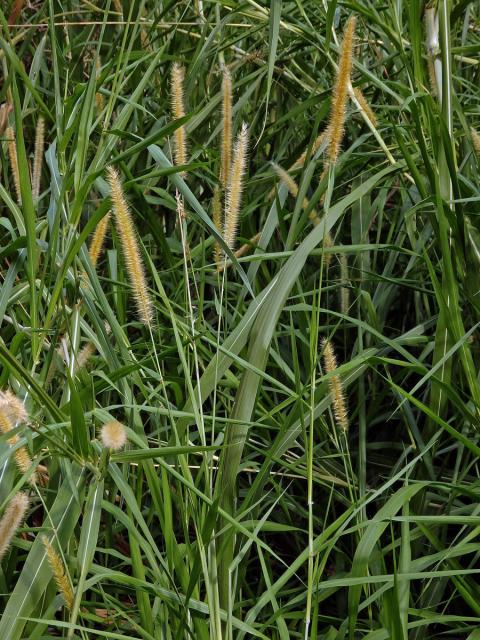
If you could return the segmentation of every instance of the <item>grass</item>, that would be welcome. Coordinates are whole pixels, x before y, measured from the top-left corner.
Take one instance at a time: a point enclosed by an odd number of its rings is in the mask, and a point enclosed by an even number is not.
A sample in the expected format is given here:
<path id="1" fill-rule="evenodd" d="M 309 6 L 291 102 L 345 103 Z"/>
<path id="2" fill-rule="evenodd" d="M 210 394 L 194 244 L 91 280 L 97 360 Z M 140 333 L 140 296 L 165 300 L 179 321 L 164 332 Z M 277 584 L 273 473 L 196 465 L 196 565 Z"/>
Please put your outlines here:
<path id="1" fill-rule="evenodd" d="M 480 128 L 480 12 L 476 2 L 341 1 L 273 2 L 34 1 L 7 2 L 0 8 L 0 173 L 0 390 L 13 392 L 23 405 L 1 395 L 0 419 L 0 639 L 7 640 L 69 638 L 136 638 L 144 640 L 349 639 L 480 638 L 480 499 L 479 267 L 480 257 L 478 132 Z M 356 26 L 352 69 L 341 53 L 345 25 Z M 225 221 L 218 209 L 218 197 L 236 214 Z M 334 130 L 342 137 L 334 144 L 321 132 Z M 348 418 L 338 400 L 343 393 Z"/>

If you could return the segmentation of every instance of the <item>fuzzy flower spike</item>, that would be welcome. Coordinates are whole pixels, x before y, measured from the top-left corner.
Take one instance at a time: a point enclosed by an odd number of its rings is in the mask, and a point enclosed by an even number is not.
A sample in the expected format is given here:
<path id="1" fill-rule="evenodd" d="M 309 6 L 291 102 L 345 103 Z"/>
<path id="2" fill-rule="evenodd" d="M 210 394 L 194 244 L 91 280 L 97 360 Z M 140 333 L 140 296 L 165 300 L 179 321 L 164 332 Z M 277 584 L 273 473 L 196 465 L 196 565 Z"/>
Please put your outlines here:
<path id="1" fill-rule="evenodd" d="M 25 423 L 28 419 L 28 414 L 22 401 L 14 394 L 9 390 L 0 392 L 0 432 L 5 435 L 12 431 L 19 424 Z M 16 449 L 14 453 L 15 462 L 19 472 L 23 475 L 27 474 L 31 468 L 32 464 L 32 460 L 26 448 L 22 446 Z M 15 434 L 6 441 L 12 446 L 16 445 L 19 440 L 19 436 Z M 29 482 L 34 486 L 37 481 L 37 477 L 34 472 L 30 477 Z"/>
<path id="2" fill-rule="evenodd" d="M 148 293 L 148 287 L 135 229 L 130 211 L 124 195 L 122 185 L 118 173 L 113 167 L 107 167 L 107 178 L 111 191 L 112 208 L 125 259 L 126 266 L 131 283 L 140 319 L 143 324 L 150 326 L 153 318 L 153 312 L 152 303 Z"/>
<path id="3" fill-rule="evenodd" d="M 348 429 L 348 413 L 344 393 L 342 380 L 338 374 L 334 374 L 337 368 L 337 362 L 333 346 L 329 340 L 325 339 L 322 344 L 324 355 L 324 363 L 326 374 L 332 374 L 328 381 L 329 390 L 331 394 L 335 419 L 337 426 L 345 433 Z"/>
<path id="4" fill-rule="evenodd" d="M 2 518 L 0 521 L 0 561 L 1 561 L 7 550 L 16 531 L 24 519 L 29 505 L 28 496 L 22 492 L 18 492 L 12 499 L 8 505 Z"/>
<path id="5" fill-rule="evenodd" d="M 331 164 L 335 164 L 338 158 L 343 137 L 345 120 L 347 98 L 350 81 L 353 58 L 354 42 L 354 38 L 356 23 L 356 19 L 353 15 L 348 21 L 345 27 L 344 34 L 334 88 L 328 130 L 329 143 L 328 146 L 328 159 Z"/>
<path id="6" fill-rule="evenodd" d="M 108 449 L 114 452 L 122 449 L 125 445 L 127 441 L 127 434 L 124 426 L 119 421 L 111 421 L 104 424 L 101 429 L 100 435 L 100 439 L 104 448 Z"/>
<path id="7" fill-rule="evenodd" d="M 224 230 L 224 239 L 229 248 L 233 250 L 235 246 L 243 185 L 247 154 L 248 129 L 246 123 L 244 123 L 235 144 L 225 205 Z"/>

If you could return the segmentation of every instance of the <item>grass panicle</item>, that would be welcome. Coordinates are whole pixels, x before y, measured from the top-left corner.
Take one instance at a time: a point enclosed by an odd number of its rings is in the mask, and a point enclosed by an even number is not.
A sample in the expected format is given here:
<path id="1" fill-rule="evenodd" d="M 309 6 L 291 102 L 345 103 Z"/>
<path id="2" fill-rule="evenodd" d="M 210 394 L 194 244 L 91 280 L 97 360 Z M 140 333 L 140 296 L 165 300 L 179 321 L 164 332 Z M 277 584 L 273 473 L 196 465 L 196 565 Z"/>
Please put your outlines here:
<path id="1" fill-rule="evenodd" d="M 76 359 L 76 371 L 83 369 L 87 365 L 89 361 L 96 351 L 95 346 L 91 342 L 87 342 L 83 348 L 79 352 Z"/>
<path id="2" fill-rule="evenodd" d="M 335 352 L 330 340 L 324 339 L 322 344 L 324 364 L 326 374 L 331 374 L 328 380 L 328 384 L 332 400 L 335 419 L 338 428 L 345 432 L 348 430 L 348 414 L 343 387 L 342 381 L 339 375 L 334 373 L 337 369 L 337 362 Z"/>
<path id="3" fill-rule="evenodd" d="M 0 135 L 4 134 L 8 126 L 8 117 L 11 112 L 13 108 L 10 103 L 2 103 L 0 106 Z"/>
<path id="4" fill-rule="evenodd" d="M 366 115 L 372 124 L 372 125 L 377 126 L 377 119 L 373 110 L 359 87 L 355 87 L 353 90 L 355 96 L 362 110 Z"/>
<path id="5" fill-rule="evenodd" d="M 25 492 L 18 492 L 10 501 L 0 521 L 0 563 L 3 558 L 10 545 L 14 535 L 21 524 L 24 520 L 29 506 L 29 498 Z"/>
<path id="6" fill-rule="evenodd" d="M 171 106 L 173 118 L 176 120 L 185 117 L 184 94 L 184 80 L 185 70 L 183 66 L 178 63 L 174 63 L 171 72 Z M 181 124 L 174 132 L 174 156 L 176 166 L 182 166 L 187 164 L 187 154 L 186 131 L 185 125 Z M 186 172 L 182 170 L 181 175 L 185 176 Z"/>
<path id="7" fill-rule="evenodd" d="M 13 128 L 9 126 L 6 130 L 7 143 L 11 169 L 12 173 L 15 190 L 16 195 L 18 204 L 21 205 L 22 201 L 21 194 L 20 180 L 18 164 L 16 140 L 15 132 Z"/>
<path id="8" fill-rule="evenodd" d="M 472 127 L 471 126 L 470 130 L 473 148 L 477 155 L 480 157 L 480 135 L 476 129 Z"/>
<path id="9" fill-rule="evenodd" d="M 344 30 L 344 34 L 340 53 L 340 57 L 334 87 L 328 129 L 328 159 L 330 164 L 334 165 L 337 161 L 339 154 L 344 133 L 344 129 L 346 113 L 346 106 L 350 82 L 354 48 L 354 40 L 356 24 L 356 18 L 353 16 L 348 20 Z"/>
<path id="10" fill-rule="evenodd" d="M 9 390 L 0 393 L 0 432 L 7 436 L 17 426 L 27 421 L 28 415 L 22 401 Z M 14 454 L 15 463 L 19 471 L 22 475 L 26 475 L 31 469 L 33 462 L 26 448 L 23 446 L 15 449 Z M 9 445 L 14 446 L 19 442 L 19 436 L 15 434 L 7 440 Z M 29 479 L 30 484 L 35 485 L 37 481 L 36 473 L 32 473 Z"/>
<path id="11" fill-rule="evenodd" d="M 225 189 L 227 186 L 230 173 L 232 154 L 232 81 L 230 71 L 226 65 L 223 69 L 222 86 L 222 133 L 221 156 L 221 160 L 220 181 Z"/>
<path id="12" fill-rule="evenodd" d="M 100 439 L 104 448 L 108 449 L 115 452 L 121 450 L 125 445 L 127 441 L 127 434 L 124 425 L 117 421 L 109 421 L 102 426 L 100 433 Z"/>
<path id="13" fill-rule="evenodd" d="M 124 255 L 126 265 L 141 322 L 150 327 L 153 319 L 153 306 L 149 296 L 144 267 L 141 256 L 136 233 L 130 211 L 124 195 L 123 188 L 117 171 L 111 165 L 107 170 L 107 178 L 111 191 L 112 208 Z"/>
<path id="14" fill-rule="evenodd" d="M 70 580 L 66 574 L 64 564 L 61 558 L 52 545 L 48 537 L 44 535 L 42 540 L 46 553 L 49 565 L 51 569 L 58 591 L 62 595 L 66 608 L 71 611 L 73 607 L 74 599 L 74 592 Z"/>
<path id="15" fill-rule="evenodd" d="M 89 255 L 93 266 L 96 266 L 99 258 L 103 250 L 104 245 L 110 217 L 111 214 L 109 210 L 101 220 L 96 228 L 91 241 L 89 248 Z"/>
<path id="16" fill-rule="evenodd" d="M 246 123 L 244 123 L 235 143 L 228 187 L 226 195 L 224 221 L 224 238 L 227 245 L 230 249 L 234 249 L 236 240 L 241 203 L 245 170 L 247 158 L 248 130 Z"/>
<path id="17" fill-rule="evenodd" d="M 273 163 L 273 167 L 277 175 L 281 182 L 285 185 L 289 192 L 294 198 L 298 198 L 299 188 L 294 178 L 286 171 L 282 167 L 277 164 Z M 309 218 L 314 224 L 318 224 L 320 220 L 315 210 L 311 210 L 309 214 Z M 305 196 L 302 201 L 302 208 L 307 209 L 309 205 L 308 199 Z"/>
<path id="18" fill-rule="evenodd" d="M 34 201 L 38 200 L 40 192 L 41 175 L 43 162 L 44 148 L 45 124 L 44 118 L 41 115 L 38 119 L 36 129 L 34 153 L 34 159 L 32 177 L 32 197 Z"/>

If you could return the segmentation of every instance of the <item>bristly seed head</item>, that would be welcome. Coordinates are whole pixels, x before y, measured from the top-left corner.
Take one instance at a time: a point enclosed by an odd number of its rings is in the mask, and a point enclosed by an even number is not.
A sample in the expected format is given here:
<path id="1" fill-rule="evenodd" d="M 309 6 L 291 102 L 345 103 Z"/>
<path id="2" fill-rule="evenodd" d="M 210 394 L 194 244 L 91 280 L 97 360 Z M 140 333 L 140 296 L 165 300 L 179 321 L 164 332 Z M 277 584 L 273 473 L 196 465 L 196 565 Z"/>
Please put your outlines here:
<path id="1" fill-rule="evenodd" d="M 335 419 L 338 427 L 345 432 L 348 430 L 348 413 L 345 400 L 342 381 L 339 375 L 331 375 L 328 380 L 328 384 L 332 399 Z M 322 344 L 325 370 L 327 374 L 331 374 L 335 372 L 337 368 L 337 363 L 336 358 L 332 344 L 328 339 L 324 339 Z"/>
<path id="2" fill-rule="evenodd" d="M 229 182 L 226 197 L 224 223 L 224 239 L 229 248 L 233 250 L 235 245 L 241 202 L 241 198 L 243 187 L 243 180 L 245 171 L 247 154 L 248 128 L 244 122 L 235 144 Z"/>
<path id="3" fill-rule="evenodd" d="M 225 66 L 223 70 L 222 89 L 222 136 L 220 181 L 225 189 L 227 186 L 230 173 L 232 151 L 232 82 L 229 69 Z"/>
<path id="4" fill-rule="evenodd" d="M 106 235 L 108 224 L 110 217 L 110 212 L 108 212 L 102 219 L 99 223 L 95 230 L 89 249 L 90 260 L 95 267 L 102 252 Z"/>
<path id="5" fill-rule="evenodd" d="M 472 141 L 473 146 L 476 153 L 480 158 L 480 134 L 472 127 L 471 126 L 470 130 Z"/>
<path id="6" fill-rule="evenodd" d="M 12 127 L 8 127 L 6 130 L 6 134 L 8 150 L 13 177 L 16 195 L 17 195 L 17 202 L 20 206 L 22 202 L 18 162 L 17 153 L 16 138 L 15 133 Z"/>
<path id="7" fill-rule="evenodd" d="M 32 176 L 32 197 L 35 202 L 38 199 L 40 191 L 40 184 L 43 160 L 44 144 L 44 139 L 45 123 L 44 118 L 40 116 L 37 123 L 36 130 L 34 154 L 34 160 Z"/>
<path id="8" fill-rule="evenodd" d="M 12 424 L 12 429 L 18 424 L 27 422 L 28 418 L 28 413 L 22 400 L 21 400 L 10 390 L 8 389 L 4 391 L 0 391 L 0 410 L 7 415 Z"/>
<path id="9" fill-rule="evenodd" d="M 67 609 L 72 610 L 74 602 L 74 593 L 69 579 L 66 574 L 64 565 L 62 559 L 53 547 L 49 539 L 45 536 L 42 537 L 42 542 L 45 548 L 48 561 L 58 589 L 64 600 Z"/>
<path id="10" fill-rule="evenodd" d="M 330 164 L 335 164 L 338 158 L 343 137 L 344 132 L 345 114 L 348 89 L 350 82 L 351 73 L 353 58 L 354 38 L 356 23 L 356 19 L 353 15 L 348 21 L 344 30 L 344 34 L 334 88 L 328 130 L 329 143 L 328 150 L 328 157 Z"/>
<path id="11" fill-rule="evenodd" d="M 373 126 L 377 126 L 377 120 L 375 115 L 364 95 L 359 87 L 355 87 L 353 90 L 356 99 L 361 109 L 367 116 Z"/>
<path id="12" fill-rule="evenodd" d="M 178 63 L 174 63 L 171 72 L 171 103 L 172 113 L 175 120 L 185 117 L 184 96 L 184 79 L 185 71 L 183 66 Z M 186 131 L 185 126 L 182 125 L 174 131 L 174 149 L 175 165 L 180 166 L 187 164 Z M 180 175 L 185 176 L 184 170 Z"/>
<path id="13" fill-rule="evenodd" d="M 124 447 L 127 441 L 127 434 L 124 425 L 117 421 L 111 421 L 104 424 L 101 429 L 100 438 L 103 446 L 112 451 L 119 451 Z"/>
<path id="14" fill-rule="evenodd" d="M 135 229 L 127 202 L 124 195 L 120 179 L 116 170 L 110 166 L 107 170 L 107 178 L 111 191 L 112 208 L 116 223 L 118 234 L 121 242 L 127 269 L 133 290 L 133 294 L 135 298 L 140 319 L 146 326 L 151 326 L 153 315 L 152 303 L 148 293 L 148 288 Z"/>
<path id="15" fill-rule="evenodd" d="M 22 492 L 18 492 L 12 499 L 8 505 L 2 518 L 0 521 L 0 561 L 1 561 L 7 550 L 16 531 L 23 521 L 25 517 L 29 504 L 28 496 Z"/>

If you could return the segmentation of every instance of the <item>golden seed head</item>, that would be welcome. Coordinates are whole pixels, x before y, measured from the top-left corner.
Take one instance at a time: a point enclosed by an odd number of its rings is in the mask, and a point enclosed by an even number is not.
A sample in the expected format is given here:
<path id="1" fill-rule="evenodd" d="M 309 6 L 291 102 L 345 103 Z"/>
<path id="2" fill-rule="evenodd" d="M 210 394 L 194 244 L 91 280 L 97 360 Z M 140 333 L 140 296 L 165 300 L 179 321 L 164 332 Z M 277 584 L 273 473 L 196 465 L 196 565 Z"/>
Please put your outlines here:
<path id="1" fill-rule="evenodd" d="M 104 424 L 101 429 L 100 436 L 101 442 L 104 447 L 113 451 L 119 451 L 124 447 L 127 441 L 127 434 L 124 425 L 117 421 L 111 421 Z"/>
<path id="2" fill-rule="evenodd" d="M 37 121 L 34 154 L 34 160 L 32 176 L 32 197 L 34 201 L 38 199 L 40 191 L 40 184 L 43 160 L 44 144 L 44 139 L 45 123 L 44 119 L 41 115 Z"/>
<path id="3" fill-rule="evenodd" d="M 224 188 L 226 189 L 230 173 L 232 150 L 232 82 L 230 72 L 226 66 L 223 68 L 222 89 L 222 135 L 221 164 L 220 179 Z"/>
<path id="4" fill-rule="evenodd" d="M 290 174 L 277 164 L 273 163 L 273 167 L 277 175 L 280 180 L 286 187 L 292 196 L 296 198 L 298 195 L 299 188 L 295 180 L 290 175 Z"/>
<path id="5" fill-rule="evenodd" d="M 184 96 L 184 87 L 183 89 L 185 71 L 183 66 L 178 63 L 174 63 L 171 72 L 171 106 L 174 119 L 179 119 L 185 117 Z M 182 125 L 174 131 L 174 150 L 175 164 L 180 166 L 187 164 L 186 133 L 185 125 Z M 185 171 L 180 174 L 185 176 Z"/>
<path id="6" fill-rule="evenodd" d="M 246 123 L 244 123 L 235 144 L 229 182 L 226 197 L 224 223 L 224 238 L 227 245 L 233 250 L 235 245 L 243 186 L 243 180 L 245 171 L 247 154 L 248 131 Z"/>
<path id="7" fill-rule="evenodd" d="M 101 220 L 96 228 L 90 245 L 89 250 L 90 260 L 95 267 L 102 252 L 106 235 L 108 224 L 110 217 L 110 212 L 108 212 Z"/>
<path id="8" fill-rule="evenodd" d="M 26 475 L 30 470 L 32 466 L 33 462 L 26 448 L 25 447 L 21 447 L 16 450 L 14 454 L 15 462 L 19 471 L 22 475 Z M 29 483 L 34 487 L 37 483 L 37 475 L 34 471 L 29 479 Z"/>
<path id="9" fill-rule="evenodd" d="M 8 127 L 6 130 L 7 143 L 9 156 L 17 199 L 18 204 L 21 205 L 22 200 L 21 195 L 20 179 L 19 174 L 17 154 L 16 139 L 15 133 L 12 127 Z"/>
<path id="10" fill-rule="evenodd" d="M 345 114 L 348 89 L 350 81 L 353 58 L 354 38 L 356 23 L 356 19 L 353 15 L 348 21 L 344 30 L 344 34 L 334 88 L 328 130 L 329 141 L 328 152 L 329 160 L 331 164 L 335 164 L 338 158 L 343 137 L 344 132 Z"/>
<path id="11" fill-rule="evenodd" d="M 28 414 L 24 404 L 11 390 L 8 389 L 4 391 L 0 391 L 0 411 L 7 415 L 12 424 L 12 428 L 18 423 L 25 423 L 28 419 Z"/>
<path id="12" fill-rule="evenodd" d="M 332 398 L 335 420 L 339 428 L 346 432 L 348 429 L 348 413 L 345 400 L 342 381 L 339 375 L 331 375 L 328 380 L 328 385 Z M 333 374 L 337 368 L 337 363 L 336 358 L 332 344 L 328 339 L 324 339 L 322 344 L 325 370 L 327 374 Z"/>
<path id="13" fill-rule="evenodd" d="M 357 86 L 353 90 L 356 99 L 362 111 L 366 114 L 372 125 L 376 126 L 377 122 L 376 116 L 373 111 L 361 90 Z"/>
<path id="14" fill-rule="evenodd" d="M 472 141 L 473 146 L 475 151 L 480 158 L 480 135 L 472 126 L 470 129 Z"/>
<path id="15" fill-rule="evenodd" d="M 23 521 L 29 506 L 29 500 L 27 494 L 19 491 L 12 499 L 7 507 L 3 516 L 0 522 L 0 561 L 1 561 L 7 550 L 16 531 Z"/>
<path id="16" fill-rule="evenodd" d="M 125 259 L 127 269 L 133 290 L 133 294 L 135 298 L 140 319 L 145 325 L 150 326 L 153 319 L 153 309 L 151 300 L 149 296 L 147 283 L 137 238 L 129 208 L 123 192 L 121 181 L 116 170 L 110 166 L 107 170 L 107 178 L 111 191 L 112 208 Z"/>
<path id="17" fill-rule="evenodd" d="M 45 548 L 48 561 L 56 583 L 57 587 L 63 598 L 66 606 L 70 610 L 72 610 L 74 602 L 74 593 L 69 579 L 66 574 L 64 565 L 62 559 L 53 547 L 50 541 L 46 536 L 42 536 L 42 542 Z"/>

